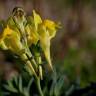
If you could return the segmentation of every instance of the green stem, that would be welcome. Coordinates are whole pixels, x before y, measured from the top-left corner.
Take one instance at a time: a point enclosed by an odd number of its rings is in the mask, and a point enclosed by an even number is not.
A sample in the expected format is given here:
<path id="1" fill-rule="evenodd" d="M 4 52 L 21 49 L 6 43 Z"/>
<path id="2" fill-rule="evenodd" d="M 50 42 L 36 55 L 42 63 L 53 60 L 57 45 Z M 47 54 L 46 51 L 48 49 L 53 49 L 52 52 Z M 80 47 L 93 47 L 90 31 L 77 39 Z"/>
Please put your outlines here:
<path id="1" fill-rule="evenodd" d="M 30 61 L 27 61 L 26 63 L 27 65 L 30 69 L 31 70 L 35 77 L 36 83 L 38 90 L 38 91 L 40 95 L 40 96 L 44 96 L 42 91 L 40 83 L 40 79 L 37 75 L 33 67 L 34 66 L 32 66 Z M 22 56 L 23 61 L 24 60 L 28 58 L 27 57 L 24 53 Z"/>
<path id="2" fill-rule="evenodd" d="M 30 62 L 32 63 L 34 68 L 37 69 L 37 65 L 35 60 L 33 60 L 35 59 L 30 57 L 33 57 L 32 53 L 31 53 L 29 48 L 27 46 L 27 52 L 28 58 L 31 58 Z"/>
<path id="3" fill-rule="evenodd" d="M 30 60 L 29 59 L 26 63 L 27 65 L 30 69 L 34 75 L 36 82 L 36 86 L 37 84 L 38 91 L 40 95 L 40 96 L 44 96 L 42 91 L 40 83 L 40 79 L 37 75 L 32 65 L 31 66 L 32 61 Z M 28 59 L 27 58 L 26 54 L 23 54 L 21 58 L 24 60 Z"/>
<path id="4" fill-rule="evenodd" d="M 29 60 L 25 62 L 27 63 L 26 64 L 30 69 L 34 75 L 36 78 L 37 76 L 37 75 L 32 65 L 31 66 L 31 62 Z M 26 55 L 27 54 L 22 54 L 21 58 L 23 59 L 21 60 L 25 60 L 24 61 L 28 59 Z"/>
<path id="5" fill-rule="evenodd" d="M 38 90 L 40 96 L 44 96 L 41 88 L 40 82 L 40 78 L 38 78 L 40 77 L 36 78 L 36 83 Z"/>

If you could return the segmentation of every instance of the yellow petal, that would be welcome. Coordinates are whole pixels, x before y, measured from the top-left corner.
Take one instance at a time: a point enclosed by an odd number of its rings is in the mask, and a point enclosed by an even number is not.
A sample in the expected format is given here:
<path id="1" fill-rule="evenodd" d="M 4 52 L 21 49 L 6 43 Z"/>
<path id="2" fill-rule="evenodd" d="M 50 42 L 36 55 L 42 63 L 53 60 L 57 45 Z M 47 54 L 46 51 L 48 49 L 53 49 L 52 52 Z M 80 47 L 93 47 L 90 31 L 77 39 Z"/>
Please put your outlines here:
<path id="1" fill-rule="evenodd" d="M 57 32 L 56 27 L 56 26 L 55 22 L 54 22 L 50 20 L 44 20 L 44 23 L 43 23 L 47 30 L 48 30 L 50 37 L 50 39 L 54 37 L 56 34 L 56 30 Z"/>
<path id="2" fill-rule="evenodd" d="M 0 48 L 2 48 L 4 50 L 8 50 L 7 46 L 6 46 L 4 41 L 2 41 L 4 40 L 0 41 Z"/>
<path id="3" fill-rule="evenodd" d="M 34 9 L 33 12 L 34 23 L 37 31 L 38 25 L 42 23 L 42 20 L 40 16 L 38 16 L 40 15 L 36 13 Z"/>
<path id="4" fill-rule="evenodd" d="M 4 41 L 4 40 L 7 36 L 11 35 L 12 31 L 9 27 L 8 24 L 7 26 L 4 30 L 0 35 L 0 47 L 5 50 L 8 49 Z"/>
<path id="5" fill-rule="evenodd" d="M 0 37 L 0 42 L 1 42 L 5 39 L 3 38 L 7 38 L 6 37 L 11 35 L 12 31 L 9 27 L 8 24 L 7 27 L 3 30 L 5 31 L 1 32 Z"/>
<path id="6" fill-rule="evenodd" d="M 54 29 L 56 26 L 55 22 L 54 22 L 50 20 L 47 19 L 45 20 L 44 21 L 45 28 L 46 27 L 50 29 Z"/>
<path id="7" fill-rule="evenodd" d="M 12 34 L 12 30 L 10 29 L 8 25 L 7 26 L 4 30 L 3 35 L 4 37 L 9 36 Z"/>
<path id="8" fill-rule="evenodd" d="M 50 68 L 53 70 L 51 59 L 50 54 L 50 46 L 45 46 L 48 48 L 43 49 L 44 51 L 45 56 Z"/>
<path id="9" fill-rule="evenodd" d="M 31 44 L 37 44 L 37 43 L 39 39 L 38 33 L 33 29 L 32 28 L 29 24 L 27 27 L 26 25 L 26 31 L 28 35 L 27 38 L 29 47 Z"/>
<path id="10" fill-rule="evenodd" d="M 47 61 L 51 69 L 53 69 L 52 66 L 50 54 L 50 39 L 49 34 L 45 27 L 46 26 L 40 26 L 39 31 L 40 45 L 45 55 Z"/>
<path id="11" fill-rule="evenodd" d="M 8 24 L 7 26 L 4 30 L 4 35 L 3 33 L 5 45 L 12 51 L 16 53 L 17 52 L 18 52 L 22 49 L 22 45 L 20 41 L 20 35 L 15 31 L 9 28 Z"/>

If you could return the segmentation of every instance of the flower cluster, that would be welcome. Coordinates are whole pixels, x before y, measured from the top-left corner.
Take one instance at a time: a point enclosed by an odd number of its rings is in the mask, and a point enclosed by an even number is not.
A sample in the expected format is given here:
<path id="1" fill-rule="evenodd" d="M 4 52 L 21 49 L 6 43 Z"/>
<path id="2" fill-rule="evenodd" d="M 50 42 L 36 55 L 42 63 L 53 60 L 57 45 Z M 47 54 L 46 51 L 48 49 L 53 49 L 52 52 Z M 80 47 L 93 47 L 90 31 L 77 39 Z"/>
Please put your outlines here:
<path id="1" fill-rule="evenodd" d="M 15 7 L 12 13 L 12 14 L 4 24 L 2 24 L 3 31 L 1 32 L 0 37 L 0 47 L 4 49 L 10 50 L 19 56 L 20 56 L 21 59 L 25 61 L 26 59 L 26 65 L 28 66 L 29 70 L 31 70 L 33 75 L 38 76 L 37 73 L 38 69 L 40 71 L 38 72 L 41 78 L 42 78 L 42 66 L 38 66 L 41 64 L 42 64 L 42 59 L 40 53 L 41 52 L 36 49 L 36 46 L 39 44 L 40 47 L 44 53 L 46 60 L 47 60 L 50 67 L 52 70 L 52 67 L 50 55 L 50 40 L 55 36 L 58 26 L 59 25 L 50 20 L 42 20 L 40 16 L 33 9 L 32 16 L 26 16 L 26 14 L 22 8 Z M 33 47 L 33 54 L 30 50 L 30 48 L 33 44 L 35 47 Z M 33 55 L 39 55 L 35 58 L 34 58 L 35 56 Z"/>

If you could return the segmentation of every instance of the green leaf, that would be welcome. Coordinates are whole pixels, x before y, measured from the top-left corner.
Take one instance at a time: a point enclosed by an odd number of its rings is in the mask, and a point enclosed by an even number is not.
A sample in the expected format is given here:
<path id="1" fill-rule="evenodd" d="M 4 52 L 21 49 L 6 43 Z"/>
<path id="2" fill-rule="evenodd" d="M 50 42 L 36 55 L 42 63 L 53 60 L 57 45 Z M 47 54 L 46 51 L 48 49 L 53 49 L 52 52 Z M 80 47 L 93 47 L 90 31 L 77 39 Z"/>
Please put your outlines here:
<path id="1" fill-rule="evenodd" d="M 59 80 L 57 82 L 55 86 L 54 91 L 55 96 L 60 96 L 60 94 L 62 90 L 61 89 L 63 88 L 64 84 L 64 76 L 61 76 Z"/>
<path id="2" fill-rule="evenodd" d="M 22 77 L 20 75 L 19 80 L 19 90 L 22 94 L 23 90 L 22 81 Z"/>
<path id="3" fill-rule="evenodd" d="M 31 78 L 28 84 L 27 89 L 29 93 L 31 85 L 32 84 L 34 79 L 32 78 Z"/>
<path id="4" fill-rule="evenodd" d="M 4 85 L 4 88 L 11 92 L 17 93 L 19 91 L 17 89 L 12 86 L 8 85 Z"/>

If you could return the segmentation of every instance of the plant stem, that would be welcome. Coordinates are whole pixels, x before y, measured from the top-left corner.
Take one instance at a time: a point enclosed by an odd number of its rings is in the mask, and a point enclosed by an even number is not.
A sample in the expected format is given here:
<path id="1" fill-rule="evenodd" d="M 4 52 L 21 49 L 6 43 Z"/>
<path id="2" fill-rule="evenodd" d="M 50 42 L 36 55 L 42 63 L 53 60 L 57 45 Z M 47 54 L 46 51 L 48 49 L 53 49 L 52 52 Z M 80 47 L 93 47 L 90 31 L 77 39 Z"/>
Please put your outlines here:
<path id="1" fill-rule="evenodd" d="M 36 78 L 37 78 L 37 75 L 32 65 L 31 66 L 31 62 L 29 61 L 30 60 L 26 61 L 26 66 L 28 66 Z M 23 59 L 21 60 L 25 60 L 28 59 L 26 55 L 27 54 L 22 54 L 21 58 Z"/>
<path id="2" fill-rule="evenodd" d="M 41 85 L 40 85 L 40 78 L 37 75 L 32 65 L 31 65 L 31 63 L 34 63 L 32 60 L 29 60 L 26 62 L 26 65 L 30 68 L 31 71 L 32 71 L 33 75 L 34 75 L 36 82 L 36 84 L 38 89 L 38 92 L 39 92 L 40 96 L 44 96 L 42 91 L 42 92 Z M 26 54 L 22 54 L 21 58 L 22 58 L 22 60 L 25 60 L 29 58 L 26 56 Z M 35 64 L 36 64 L 36 63 Z"/>
<path id="3" fill-rule="evenodd" d="M 33 57 L 32 53 L 31 53 L 29 48 L 28 47 L 27 45 L 27 55 L 30 60 L 30 61 L 33 65 L 34 68 L 37 69 L 37 65 L 35 60 L 33 60 L 35 59 L 31 57 Z"/>
<path id="4" fill-rule="evenodd" d="M 36 82 L 38 90 L 40 96 L 44 96 L 41 88 L 40 82 L 40 78 L 38 78 L 40 77 L 36 78 Z"/>
<path id="5" fill-rule="evenodd" d="M 34 75 L 36 82 L 36 86 L 37 84 L 38 91 L 40 95 L 40 96 L 44 96 L 42 91 L 40 83 L 40 79 L 37 75 L 32 65 L 31 64 L 30 60 L 26 62 L 27 65 L 30 69 Z M 26 58 L 28 57 L 24 54 L 20 57 L 24 60 L 28 59 Z"/>

